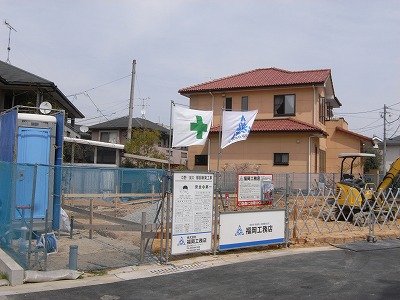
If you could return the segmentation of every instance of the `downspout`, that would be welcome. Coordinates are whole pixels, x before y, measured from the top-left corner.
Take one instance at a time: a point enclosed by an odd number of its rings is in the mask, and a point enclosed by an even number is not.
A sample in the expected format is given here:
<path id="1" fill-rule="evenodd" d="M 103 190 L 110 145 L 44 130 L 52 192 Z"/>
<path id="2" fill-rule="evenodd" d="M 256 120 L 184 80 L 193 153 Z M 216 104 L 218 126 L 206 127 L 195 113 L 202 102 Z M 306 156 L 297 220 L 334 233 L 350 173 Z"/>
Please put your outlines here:
<path id="1" fill-rule="evenodd" d="M 214 111 L 214 96 L 210 90 L 209 92 L 212 97 L 212 111 Z M 213 112 L 213 116 L 211 125 L 213 125 L 213 122 L 214 114 Z"/>
<path id="2" fill-rule="evenodd" d="M 314 83 L 313 86 L 313 99 L 314 97 L 313 104 L 313 118 L 314 124 L 312 125 L 316 125 L 316 106 L 317 108 L 316 102 L 315 87 Z"/>
<path id="3" fill-rule="evenodd" d="M 307 186 L 310 191 L 311 185 L 311 139 L 314 138 L 319 138 L 320 136 L 311 135 L 310 137 L 309 135 L 308 152 L 308 177 L 307 175 L 308 182 Z"/>
<path id="4" fill-rule="evenodd" d="M 307 186 L 308 190 L 310 190 L 311 184 L 311 138 L 314 136 L 310 135 L 312 136 L 309 136 L 308 147 L 308 167 L 307 174 L 308 172 L 307 181 Z"/>

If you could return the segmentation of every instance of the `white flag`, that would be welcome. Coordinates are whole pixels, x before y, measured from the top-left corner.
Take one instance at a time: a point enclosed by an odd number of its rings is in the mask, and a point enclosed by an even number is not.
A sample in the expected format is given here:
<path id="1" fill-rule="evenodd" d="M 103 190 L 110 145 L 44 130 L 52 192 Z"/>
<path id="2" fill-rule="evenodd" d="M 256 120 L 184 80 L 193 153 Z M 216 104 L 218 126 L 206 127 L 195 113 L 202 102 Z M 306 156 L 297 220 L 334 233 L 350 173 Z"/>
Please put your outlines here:
<path id="1" fill-rule="evenodd" d="M 173 138 L 172 147 L 182 147 L 194 145 L 204 145 L 209 133 L 210 128 L 213 115 L 212 111 L 195 110 L 179 106 L 174 106 L 173 121 Z"/>
<path id="2" fill-rule="evenodd" d="M 222 136 L 221 145 L 221 149 L 222 149 L 233 143 L 247 139 L 254 121 L 259 110 L 254 110 L 252 111 L 223 111 Z"/>

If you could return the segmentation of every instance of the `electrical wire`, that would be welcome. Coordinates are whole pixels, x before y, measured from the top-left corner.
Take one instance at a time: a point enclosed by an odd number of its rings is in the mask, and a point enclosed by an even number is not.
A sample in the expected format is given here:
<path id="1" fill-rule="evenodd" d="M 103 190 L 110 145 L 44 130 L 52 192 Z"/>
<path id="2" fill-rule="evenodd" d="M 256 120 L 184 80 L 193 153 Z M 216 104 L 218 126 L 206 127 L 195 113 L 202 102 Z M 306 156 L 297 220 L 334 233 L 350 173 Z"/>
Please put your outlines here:
<path id="1" fill-rule="evenodd" d="M 85 95 L 89 98 L 92 103 L 96 108 L 99 113 L 108 121 L 108 119 L 97 106 L 92 99 L 88 93 L 87 92 L 83 94 Z"/>
<path id="2" fill-rule="evenodd" d="M 113 83 L 131 76 L 131 74 L 124 76 L 120 78 L 114 80 L 97 86 L 81 92 L 76 93 L 69 95 L 66 96 L 67 98 L 76 96 L 75 97 L 82 94 L 86 94 L 88 92 L 96 89 Z"/>

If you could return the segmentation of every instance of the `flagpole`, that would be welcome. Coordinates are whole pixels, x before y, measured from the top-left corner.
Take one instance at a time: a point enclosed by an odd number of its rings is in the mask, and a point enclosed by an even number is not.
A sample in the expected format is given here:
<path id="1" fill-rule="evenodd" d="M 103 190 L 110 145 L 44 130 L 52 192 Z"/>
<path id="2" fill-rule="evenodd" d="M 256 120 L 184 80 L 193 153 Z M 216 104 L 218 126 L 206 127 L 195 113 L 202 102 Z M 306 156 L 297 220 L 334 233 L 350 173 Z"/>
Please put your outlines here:
<path id="1" fill-rule="evenodd" d="M 171 163 L 172 141 L 172 113 L 173 107 L 175 104 L 173 100 L 171 100 L 170 113 L 170 122 L 169 143 L 169 147 L 168 162 L 167 181 L 168 179 L 167 192 L 167 201 L 166 222 L 166 261 L 168 264 L 169 254 L 169 235 L 170 213 L 171 191 Z M 162 234 L 163 236 L 163 231 Z"/>
<path id="2" fill-rule="evenodd" d="M 208 164 L 207 168 L 209 173 L 210 171 L 210 155 L 211 141 L 209 137 L 208 140 L 208 148 L 207 152 L 208 150 L 207 156 L 208 154 L 207 161 L 207 166 Z"/>
<path id="3" fill-rule="evenodd" d="M 221 146 L 221 141 L 222 121 L 222 117 L 223 107 L 221 107 L 220 114 L 220 127 L 218 141 L 218 149 L 217 168 L 216 189 L 215 193 L 216 193 L 215 201 L 214 206 L 214 244 L 213 255 L 216 255 L 217 250 L 218 220 L 219 216 L 218 203 L 218 198 L 220 194 L 220 185 L 219 180 L 220 172 L 219 170 L 220 166 Z"/>

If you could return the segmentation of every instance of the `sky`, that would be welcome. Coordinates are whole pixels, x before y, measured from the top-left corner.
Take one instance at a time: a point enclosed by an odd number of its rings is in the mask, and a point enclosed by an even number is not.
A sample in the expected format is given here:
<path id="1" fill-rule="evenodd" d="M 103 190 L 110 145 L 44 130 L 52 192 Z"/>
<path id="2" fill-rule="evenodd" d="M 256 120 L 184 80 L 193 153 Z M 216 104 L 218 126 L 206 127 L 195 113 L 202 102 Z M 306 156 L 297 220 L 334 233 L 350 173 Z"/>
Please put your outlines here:
<path id="1" fill-rule="evenodd" d="M 335 116 L 345 118 L 351 131 L 370 137 L 375 136 L 389 138 L 400 135 L 400 0 L 375 1 L 369 0 L 126 0 L 56 0 L 0 0 L 0 59 L 53 82 L 86 117 L 76 123 L 88 126 L 129 115 L 132 63 L 136 59 L 134 90 L 134 117 L 141 117 L 145 108 L 144 118 L 153 122 L 169 125 L 171 102 L 188 105 L 188 98 L 177 93 L 179 89 L 212 80 L 260 68 L 274 67 L 291 71 L 331 69 L 335 94 L 343 106 L 334 110 Z M 10 30 L 5 21 L 15 30 Z M 7 50 L 10 37 L 10 51 Z"/>

